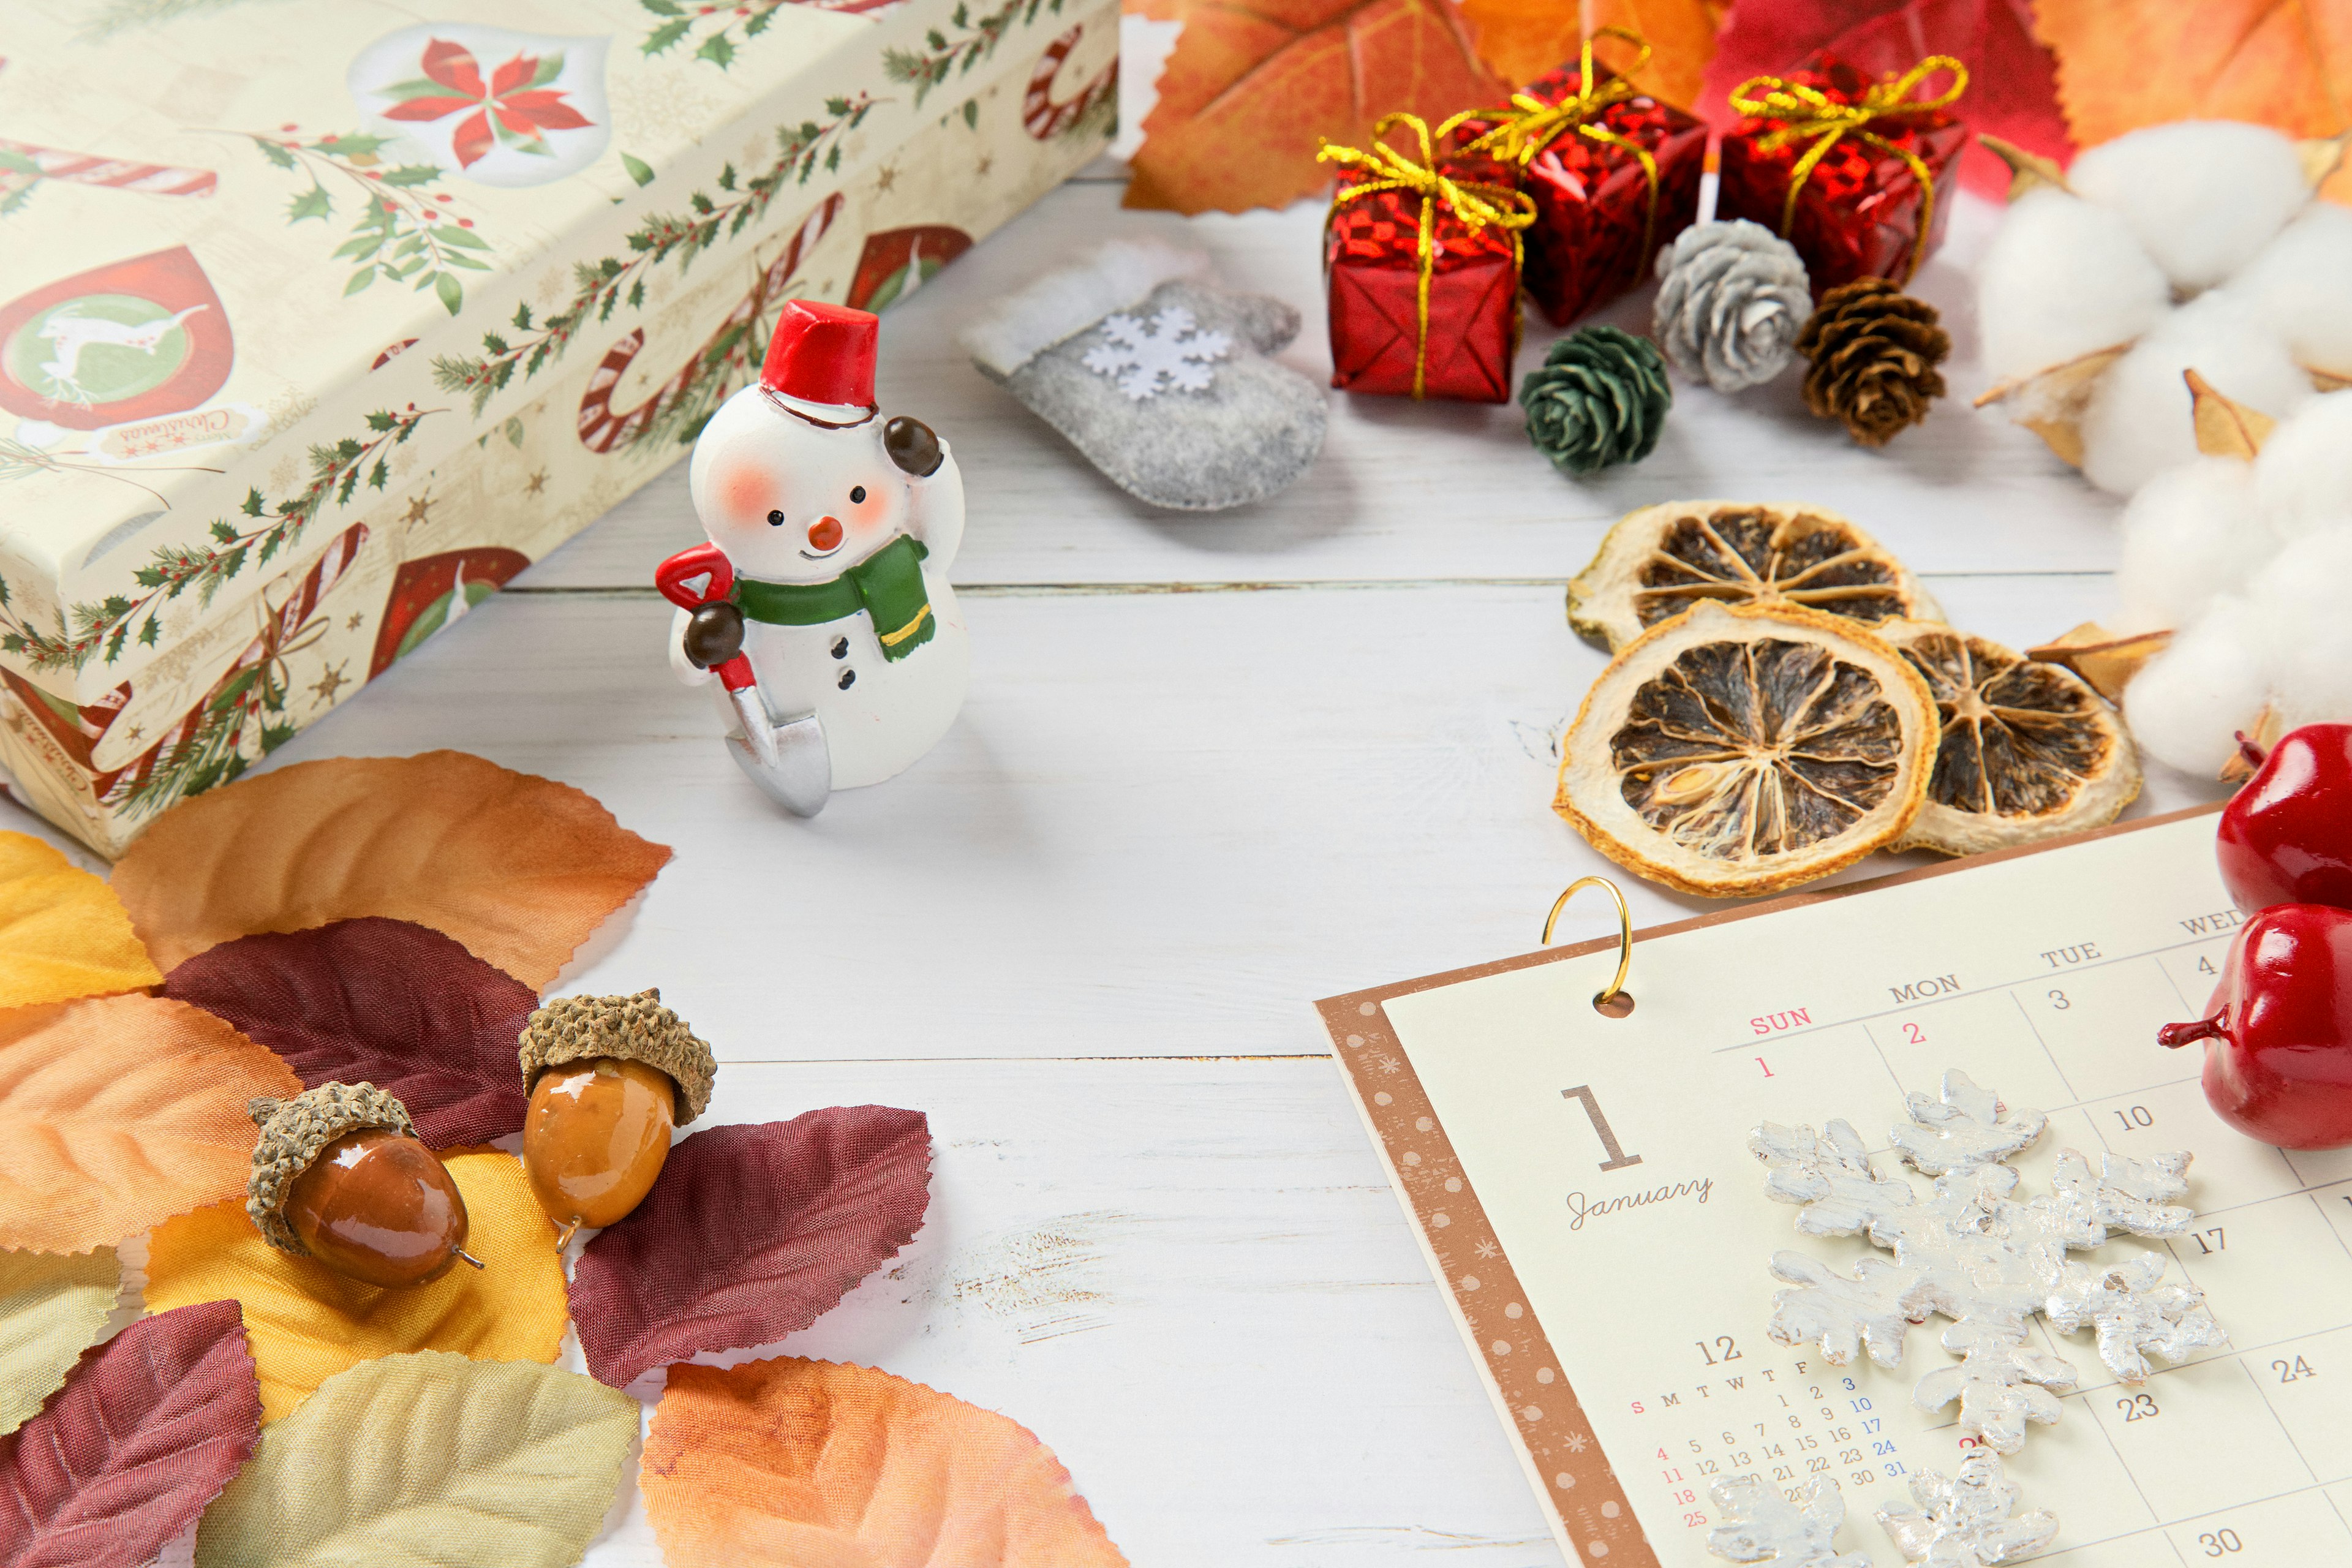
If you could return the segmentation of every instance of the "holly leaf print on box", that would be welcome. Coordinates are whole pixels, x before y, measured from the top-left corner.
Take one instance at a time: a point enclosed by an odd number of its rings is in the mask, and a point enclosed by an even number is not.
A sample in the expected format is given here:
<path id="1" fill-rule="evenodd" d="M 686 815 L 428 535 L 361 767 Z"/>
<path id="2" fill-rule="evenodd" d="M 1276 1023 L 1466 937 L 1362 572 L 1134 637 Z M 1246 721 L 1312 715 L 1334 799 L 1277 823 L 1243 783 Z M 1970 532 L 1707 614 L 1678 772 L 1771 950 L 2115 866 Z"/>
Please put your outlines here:
<path id="1" fill-rule="evenodd" d="M 563 100 L 564 93 L 546 86 L 562 73 L 564 59 L 560 52 L 539 58 L 519 53 L 499 68 L 486 84 L 472 54 L 457 43 L 437 38 L 427 45 L 421 60 L 425 78 L 400 82 L 380 90 L 397 101 L 383 112 L 386 119 L 402 121 L 430 121 L 469 110 L 455 128 L 452 143 L 460 169 L 470 168 L 497 144 L 511 145 L 526 155 L 553 157 L 545 137 L 546 131 L 586 129 L 593 123 Z"/>
<path id="2" fill-rule="evenodd" d="M 811 5 L 814 9 L 857 14 L 878 9 L 897 0 L 748 0 L 743 4 L 715 4 L 694 0 L 638 0 L 644 10 L 657 19 L 639 45 L 641 54 L 658 56 L 691 39 L 698 40 L 693 56 L 724 68 L 730 65 L 739 48 L 738 29 L 743 43 L 764 33 L 773 22 L 776 13 L 787 5 Z M 715 21 L 715 29 L 701 30 Z"/>
<path id="3" fill-rule="evenodd" d="M 310 186 L 289 199 L 287 215 L 289 226 L 336 215 L 338 192 L 355 202 L 359 215 L 347 239 L 332 255 L 354 264 L 341 294 L 348 299 L 378 282 L 408 283 L 417 292 L 429 289 L 453 316 L 463 307 L 463 288 L 457 270 L 491 270 L 484 254 L 491 248 L 448 190 L 436 189 L 444 173 L 436 163 L 391 163 L 379 154 L 390 139 L 356 132 L 305 136 L 296 126 L 274 135 L 247 133 L 264 157 L 276 166 L 309 176 Z"/>

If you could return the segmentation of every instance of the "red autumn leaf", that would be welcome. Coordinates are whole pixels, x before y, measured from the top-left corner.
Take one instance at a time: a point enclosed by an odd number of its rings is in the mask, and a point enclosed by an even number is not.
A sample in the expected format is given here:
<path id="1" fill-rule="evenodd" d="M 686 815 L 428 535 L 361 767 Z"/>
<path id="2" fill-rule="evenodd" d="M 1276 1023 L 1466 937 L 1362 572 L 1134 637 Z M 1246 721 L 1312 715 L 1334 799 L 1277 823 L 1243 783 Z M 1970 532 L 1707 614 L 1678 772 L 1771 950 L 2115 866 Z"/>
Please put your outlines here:
<path id="1" fill-rule="evenodd" d="M 422 56 L 422 68 L 428 78 L 462 94 L 468 100 L 478 101 L 488 95 L 474 57 L 462 46 L 447 40 L 434 39 L 429 41 Z"/>
<path id="2" fill-rule="evenodd" d="M 485 1142 L 522 1130 L 528 1101 L 520 1087 L 516 1042 L 538 999 L 532 990 L 436 931 L 398 920 L 362 917 L 294 932 L 253 935 L 223 943 L 180 963 L 165 982 L 165 995 L 204 1008 L 278 1055 L 310 1089 L 330 1081 L 371 1082 L 403 1100 L 425 1142 L 436 1148 Z"/>
<path id="3" fill-rule="evenodd" d="M 1315 161 L 1319 137 L 1359 147 L 1369 142 L 1375 121 L 1390 111 L 1412 110 L 1433 124 L 1456 110 L 1500 101 L 1507 91 L 1478 59 L 1465 22 L 1451 0 L 1143 0 L 1143 13 L 1185 24 L 1159 82 L 1159 102 L 1143 124 L 1147 138 L 1135 157 L 1124 205 L 1194 212 L 1282 205 L 1328 185 L 1330 167 Z"/>
<path id="4" fill-rule="evenodd" d="M 2031 0 L 1776 0 L 1772 5 L 1735 5 L 1718 37 L 1697 112 L 1720 126 L 1737 120 L 1727 95 L 1752 76 L 1782 74 L 1815 53 L 1826 50 L 1875 75 L 1902 75 L 1929 55 L 1948 54 L 1967 65 L 1970 82 L 1951 111 L 1978 132 L 1994 134 L 2037 153 L 2064 162 L 2074 149 L 2057 99 L 2055 58 L 2034 33 Z M 1973 142 L 1964 154 L 1960 176 L 1969 187 L 1995 196 L 2007 191 L 2008 166 Z"/>
<path id="5" fill-rule="evenodd" d="M 259 1430 L 261 1403 L 237 1302 L 222 1300 L 184 1307 L 139 1321 L 109 1342 L 90 1350 L 46 1408 L 0 1444 L 0 1560 L 14 1568 L 142 1568 L 199 1516 L 254 1451 Z"/>
<path id="6" fill-rule="evenodd" d="M 583 1252 L 569 1296 L 587 1366 L 600 1381 L 622 1388 L 647 1370 L 696 1353 L 767 1344 L 808 1326 L 913 1237 L 928 1205 L 929 1137 L 926 1117 L 917 1111 L 866 1106 L 814 1110 L 785 1122 L 719 1126 L 678 1142 L 646 1200 L 629 1216 L 596 1237 Z"/>

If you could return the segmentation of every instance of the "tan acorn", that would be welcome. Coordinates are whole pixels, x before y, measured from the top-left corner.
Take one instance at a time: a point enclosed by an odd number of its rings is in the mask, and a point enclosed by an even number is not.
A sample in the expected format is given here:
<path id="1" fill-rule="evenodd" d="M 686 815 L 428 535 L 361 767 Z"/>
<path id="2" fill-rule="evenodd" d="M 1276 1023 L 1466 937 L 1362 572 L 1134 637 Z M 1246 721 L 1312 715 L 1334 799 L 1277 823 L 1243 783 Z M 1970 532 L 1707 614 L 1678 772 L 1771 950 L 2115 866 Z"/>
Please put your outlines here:
<path id="1" fill-rule="evenodd" d="M 460 1259 L 479 1269 L 482 1262 L 463 1252 L 469 1225 L 463 1196 L 438 1157 L 420 1141 L 401 1100 L 373 1085 L 329 1082 L 287 1100 L 262 1097 L 247 1102 L 259 1131 L 248 1179 L 247 1214 L 270 1245 L 373 1286 L 400 1288 L 436 1280 Z"/>
<path id="2" fill-rule="evenodd" d="M 534 1194 L 562 1232 L 559 1247 L 580 1226 L 604 1227 L 627 1215 L 643 1200 L 665 1163 L 674 1129 L 693 1121 L 708 1105 L 717 1066 L 709 1049 L 651 989 L 633 996 L 559 997 L 532 1014 L 520 1039 L 519 1057 L 529 1100 L 522 1155 Z"/>

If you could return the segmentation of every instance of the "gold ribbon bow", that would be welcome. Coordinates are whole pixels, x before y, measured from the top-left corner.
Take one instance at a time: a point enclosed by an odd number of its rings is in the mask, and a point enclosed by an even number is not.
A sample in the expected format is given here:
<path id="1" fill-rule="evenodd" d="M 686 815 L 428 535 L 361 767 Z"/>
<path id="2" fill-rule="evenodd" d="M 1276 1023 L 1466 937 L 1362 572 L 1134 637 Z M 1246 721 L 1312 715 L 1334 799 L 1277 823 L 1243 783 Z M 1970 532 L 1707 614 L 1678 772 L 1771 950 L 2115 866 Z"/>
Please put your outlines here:
<path id="1" fill-rule="evenodd" d="M 1630 138 L 1592 121 L 1611 106 L 1640 94 L 1629 78 L 1641 70 L 1653 53 L 1653 47 L 1637 33 L 1612 24 L 1584 37 L 1580 55 L 1580 91 L 1553 104 L 1522 92 L 1514 94 L 1507 108 L 1477 111 L 1476 118 L 1496 120 L 1498 123 L 1464 150 L 1483 151 L 1498 144 L 1503 158 L 1525 168 L 1559 138 L 1571 131 L 1595 142 L 1622 147 L 1637 159 L 1646 180 L 1647 198 L 1644 236 L 1636 277 L 1653 250 L 1660 178 L 1654 155 Z M 1639 51 L 1631 67 L 1604 82 L 1597 82 L 1593 43 L 1601 36 L 1613 37 L 1631 44 Z"/>
<path id="2" fill-rule="evenodd" d="M 1384 191 L 1410 191 L 1421 196 L 1417 247 L 1417 332 L 1412 398 L 1424 397 L 1429 321 L 1429 300 L 1435 251 L 1434 232 L 1436 210 L 1440 204 L 1474 233 L 1491 224 L 1511 234 L 1515 267 L 1523 261 L 1519 232 L 1532 224 L 1538 216 L 1531 198 L 1517 189 L 1484 182 L 1458 181 L 1438 171 L 1433 146 L 1475 112 L 1468 110 L 1444 121 L 1433 132 L 1423 119 L 1407 111 L 1389 114 L 1377 121 L 1369 151 L 1321 142 L 1317 160 L 1365 169 L 1371 177 L 1336 194 L 1330 209 Z M 1381 141 L 1397 124 L 1407 127 L 1418 141 L 1420 163 Z"/>
<path id="3" fill-rule="evenodd" d="M 1729 104 L 1744 116 L 1785 121 L 1758 141 L 1759 148 L 1773 152 L 1801 139 L 1811 142 L 1791 169 L 1780 232 L 1785 238 L 1790 230 L 1799 193 L 1824 156 L 1848 133 L 1903 159 L 1921 190 L 1921 207 L 1909 260 L 1901 281 L 1907 281 L 1917 269 L 1934 215 L 1934 174 L 1916 153 L 1868 129 L 1872 121 L 1935 112 L 1949 107 L 1966 91 L 1969 76 L 1963 63 L 1950 56 L 1928 56 L 1906 74 L 1873 84 L 1858 102 L 1841 102 L 1815 89 L 1766 75 L 1750 79 L 1729 93 Z M 1954 79 L 1947 90 L 1934 99 L 1914 100 L 1910 95 L 1937 71 L 1948 71 Z"/>

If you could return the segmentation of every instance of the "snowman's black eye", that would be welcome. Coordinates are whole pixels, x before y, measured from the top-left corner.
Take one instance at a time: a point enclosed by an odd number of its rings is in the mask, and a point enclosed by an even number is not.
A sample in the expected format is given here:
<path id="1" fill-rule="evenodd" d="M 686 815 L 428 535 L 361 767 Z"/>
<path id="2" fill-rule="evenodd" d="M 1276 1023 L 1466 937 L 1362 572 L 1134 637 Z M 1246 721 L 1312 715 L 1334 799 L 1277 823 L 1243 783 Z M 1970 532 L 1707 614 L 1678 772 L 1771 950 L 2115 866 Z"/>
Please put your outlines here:
<path id="1" fill-rule="evenodd" d="M 853 504 L 862 504 L 866 499 L 866 489 L 861 485 L 853 488 L 849 499 Z"/>
<path id="2" fill-rule="evenodd" d="M 771 526 L 782 526 L 785 521 L 785 515 L 781 510 L 772 510 L 767 513 L 766 520 Z"/>

